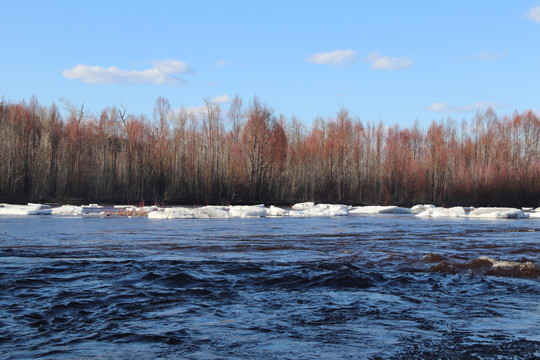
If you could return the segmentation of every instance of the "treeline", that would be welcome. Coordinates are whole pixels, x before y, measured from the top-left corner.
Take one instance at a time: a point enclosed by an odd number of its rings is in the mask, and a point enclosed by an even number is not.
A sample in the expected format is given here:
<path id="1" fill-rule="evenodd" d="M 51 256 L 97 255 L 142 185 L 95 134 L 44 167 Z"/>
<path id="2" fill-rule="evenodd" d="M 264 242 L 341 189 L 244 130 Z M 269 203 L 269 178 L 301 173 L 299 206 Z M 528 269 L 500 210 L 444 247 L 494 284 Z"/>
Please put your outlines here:
<path id="1" fill-rule="evenodd" d="M 456 205 L 540 205 L 540 121 L 533 111 L 499 117 L 490 109 L 477 113 L 474 118 L 460 123 L 451 119 L 432 123 L 428 129 L 391 127 L 370 123 L 364 124 L 342 107 L 333 118 L 317 118 L 309 129 L 295 118 L 288 119 L 281 115 L 276 116 L 270 108 L 255 97 L 247 107 L 237 95 L 224 115 L 219 104 L 207 100 L 202 108 L 173 110 L 165 98 L 156 99 L 153 117 L 130 114 L 123 108 L 108 107 L 99 114 L 91 114 L 68 104 L 67 118 L 63 119 L 57 105 L 41 106 L 34 96 L 29 102 L 10 103 L 4 100 L 0 103 L 0 198 L 15 201 L 72 201 L 131 202 L 207 204 L 262 202 L 279 204 L 306 201 L 370 204 L 399 204 L 432 203 L 447 206 Z"/>

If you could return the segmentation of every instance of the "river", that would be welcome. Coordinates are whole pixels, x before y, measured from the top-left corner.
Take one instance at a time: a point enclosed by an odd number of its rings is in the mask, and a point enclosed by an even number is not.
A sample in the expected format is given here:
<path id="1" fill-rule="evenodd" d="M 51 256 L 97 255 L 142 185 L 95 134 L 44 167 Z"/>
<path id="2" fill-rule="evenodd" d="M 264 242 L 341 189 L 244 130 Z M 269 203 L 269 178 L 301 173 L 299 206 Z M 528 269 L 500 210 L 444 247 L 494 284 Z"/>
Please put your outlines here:
<path id="1" fill-rule="evenodd" d="M 540 222 L 536 219 L 436 219 L 390 214 L 380 215 L 316 218 L 274 218 L 153 220 L 148 218 L 27 216 L 0 217 L 0 358 L 5 359 L 43 358 L 48 359 L 228 359 L 379 359 L 444 358 L 457 359 L 540 358 Z"/>

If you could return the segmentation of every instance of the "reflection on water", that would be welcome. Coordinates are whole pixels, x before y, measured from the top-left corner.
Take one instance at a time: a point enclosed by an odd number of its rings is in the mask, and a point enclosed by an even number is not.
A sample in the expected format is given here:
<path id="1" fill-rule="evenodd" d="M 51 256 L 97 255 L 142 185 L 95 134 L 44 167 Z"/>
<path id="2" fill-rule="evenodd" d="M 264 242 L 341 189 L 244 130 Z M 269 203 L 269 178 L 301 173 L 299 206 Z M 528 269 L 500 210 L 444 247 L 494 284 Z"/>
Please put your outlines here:
<path id="1" fill-rule="evenodd" d="M 144 218 L 0 218 L 0 357 L 10 359 L 38 357 L 56 359 L 95 358 L 147 359 L 160 358 L 386 358 L 540 358 L 540 222 L 533 220 L 516 220 L 424 219 L 394 215 L 337 218 L 267 218 L 259 219 L 154 221 Z"/>

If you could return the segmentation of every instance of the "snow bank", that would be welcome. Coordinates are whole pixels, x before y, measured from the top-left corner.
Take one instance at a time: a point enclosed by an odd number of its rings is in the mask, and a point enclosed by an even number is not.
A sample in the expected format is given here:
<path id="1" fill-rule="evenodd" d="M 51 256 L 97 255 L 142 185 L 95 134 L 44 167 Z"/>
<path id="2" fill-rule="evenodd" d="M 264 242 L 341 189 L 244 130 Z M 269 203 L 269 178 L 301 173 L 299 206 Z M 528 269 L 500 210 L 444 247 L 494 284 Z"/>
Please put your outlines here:
<path id="1" fill-rule="evenodd" d="M 352 207 L 349 211 L 350 214 L 390 214 L 388 213 L 395 214 L 408 214 L 413 213 L 411 209 L 394 206 L 360 206 L 358 207 Z"/>
<path id="2" fill-rule="evenodd" d="M 465 217 L 466 215 L 465 209 L 462 207 L 443 208 L 441 207 L 430 207 L 421 212 L 415 215 L 418 217 L 430 217 L 434 218 L 451 217 Z"/>
<path id="3" fill-rule="evenodd" d="M 472 210 L 469 214 L 469 217 L 474 218 L 496 218 L 517 219 L 526 218 L 527 216 L 523 211 L 515 208 L 489 208 L 480 208 Z"/>

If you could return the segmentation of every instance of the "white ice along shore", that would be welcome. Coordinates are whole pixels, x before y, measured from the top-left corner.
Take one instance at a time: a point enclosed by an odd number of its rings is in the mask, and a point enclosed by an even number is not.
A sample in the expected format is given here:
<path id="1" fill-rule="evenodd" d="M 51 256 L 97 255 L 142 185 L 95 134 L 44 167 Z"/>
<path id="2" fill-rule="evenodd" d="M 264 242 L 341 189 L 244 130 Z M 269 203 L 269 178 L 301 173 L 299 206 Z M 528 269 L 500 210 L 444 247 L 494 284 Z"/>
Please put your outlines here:
<path id="1" fill-rule="evenodd" d="M 416 205 L 411 208 L 407 208 L 395 206 L 350 206 L 338 204 L 317 204 L 313 202 L 305 202 L 293 205 L 290 209 L 273 206 L 265 207 L 265 205 L 239 206 L 168 207 L 162 208 L 155 206 L 138 207 L 130 205 L 100 206 L 96 204 L 81 206 L 68 205 L 54 206 L 32 203 L 24 205 L 0 204 L 0 216 L 52 215 L 57 216 L 146 216 L 150 219 L 218 219 L 275 217 L 317 217 L 354 216 L 384 214 L 401 214 L 415 216 L 421 218 L 458 218 L 481 219 L 524 219 L 529 218 L 540 219 L 540 208 L 525 208 L 483 207 L 479 208 L 467 207 L 459 207 L 445 208 L 427 204 Z"/>

